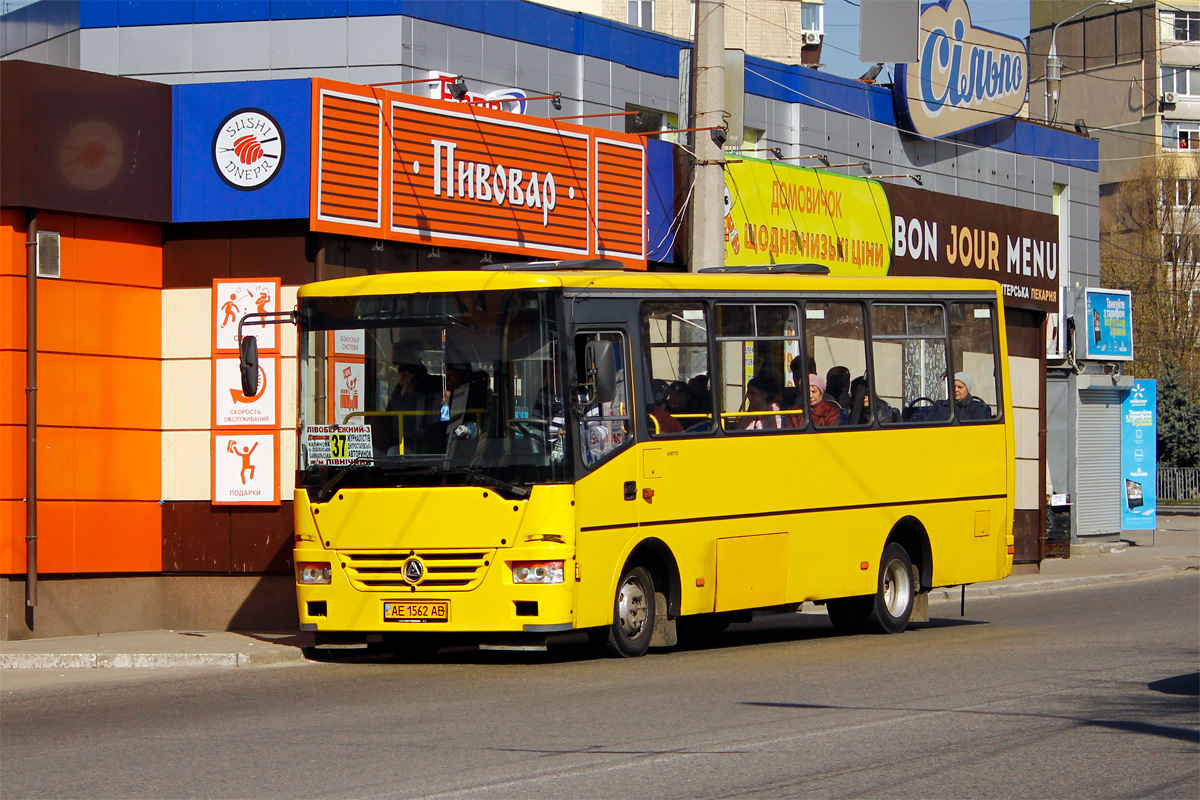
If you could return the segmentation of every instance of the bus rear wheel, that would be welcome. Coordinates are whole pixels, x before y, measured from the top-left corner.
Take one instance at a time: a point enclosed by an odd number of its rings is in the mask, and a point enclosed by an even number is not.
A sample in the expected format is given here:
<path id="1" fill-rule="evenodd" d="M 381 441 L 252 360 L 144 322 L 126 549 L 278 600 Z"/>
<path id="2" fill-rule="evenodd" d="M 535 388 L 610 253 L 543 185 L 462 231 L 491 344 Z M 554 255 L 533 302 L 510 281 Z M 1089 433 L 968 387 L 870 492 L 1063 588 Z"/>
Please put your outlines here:
<path id="1" fill-rule="evenodd" d="M 865 632 L 880 633 L 899 633 L 906 629 L 910 619 L 915 599 L 915 588 L 911 559 L 903 546 L 894 542 L 886 545 L 881 559 L 876 594 L 829 600 L 826 605 L 831 622 L 840 633 L 853 634 Z"/>
<path id="2" fill-rule="evenodd" d="M 594 630 L 591 634 L 592 643 L 609 654 L 624 657 L 637 657 L 645 654 L 649 647 L 653 632 L 656 611 L 654 581 L 648 570 L 641 566 L 626 568 L 620 579 L 614 600 L 613 622 L 607 627 Z"/>

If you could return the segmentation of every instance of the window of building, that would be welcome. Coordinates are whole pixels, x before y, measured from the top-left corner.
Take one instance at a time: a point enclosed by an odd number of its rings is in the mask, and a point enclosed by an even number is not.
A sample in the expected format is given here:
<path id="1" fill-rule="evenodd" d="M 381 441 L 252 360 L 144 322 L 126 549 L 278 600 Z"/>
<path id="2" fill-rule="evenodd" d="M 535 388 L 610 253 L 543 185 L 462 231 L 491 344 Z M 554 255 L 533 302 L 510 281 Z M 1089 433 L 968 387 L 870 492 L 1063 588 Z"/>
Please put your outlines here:
<path id="1" fill-rule="evenodd" d="M 1200 251 L 1200 244 L 1197 240 L 1197 234 L 1163 233 L 1163 260 L 1168 264 L 1184 265 L 1196 263 L 1197 255 Z"/>
<path id="2" fill-rule="evenodd" d="M 625 111 L 638 113 L 625 116 L 625 133 L 651 133 L 658 132 L 663 135 L 657 137 L 667 141 L 675 141 L 671 132 L 679 128 L 677 115 L 626 103 Z"/>
<path id="3" fill-rule="evenodd" d="M 1200 122 L 1180 122 L 1164 120 L 1162 124 L 1163 132 L 1163 150 L 1200 150 Z"/>
<path id="4" fill-rule="evenodd" d="M 823 4 L 812 2 L 805 2 L 801 4 L 801 30 L 808 32 L 812 32 L 823 33 Z"/>
<path id="5" fill-rule="evenodd" d="M 1200 95 L 1200 69 L 1184 67 L 1162 66 L 1161 71 L 1161 88 L 1163 92 L 1174 92 L 1178 95 L 1189 96 Z"/>
<path id="6" fill-rule="evenodd" d="M 1164 40 L 1185 41 L 1200 41 L 1200 12 L 1178 11 L 1162 11 L 1163 35 Z"/>
<path id="7" fill-rule="evenodd" d="M 628 0 L 627 5 L 627 23 L 633 26 L 649 30 L 653 30 L 654 26 L 654 4 L 653 0 Z"/>
<path id="8" fill-rule="evenodd" d="M 1190 207 L 1200 204 L 1200 181 L 1195 179 L 1180 178 L 1176 179 L 1163 179 L 1162 184 L 1164 206 L 1185 207 Z"/>

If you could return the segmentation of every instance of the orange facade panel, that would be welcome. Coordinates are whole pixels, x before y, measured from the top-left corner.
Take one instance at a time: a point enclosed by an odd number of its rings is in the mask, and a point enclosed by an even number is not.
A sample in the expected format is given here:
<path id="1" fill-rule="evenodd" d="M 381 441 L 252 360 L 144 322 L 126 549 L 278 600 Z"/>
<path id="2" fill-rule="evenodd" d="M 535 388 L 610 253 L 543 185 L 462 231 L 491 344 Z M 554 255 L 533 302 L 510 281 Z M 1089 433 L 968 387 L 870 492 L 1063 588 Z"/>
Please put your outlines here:
<path id="1" fill-rule="evenodd" d="M 26 361 L 24 352 L 0 350 L 0 425 L 24 425 L 26 420 Z"/>
<path id="2" fill-rule="evenodd" d="M 156 430 L 161 428 L 162 400 L 162 362 L 155 359 L 108 358 L 80 355 L 72 359 L 73 383 L 74 424 L 83 427 Z M 39 406 L 46 399 L 39 390 Z"/>
<path id="3" fill-rule="evenodd" d="M 0 350 L 24 350 L 26 346 L 26 295 L 27 287 L 22 264 L 22 272 L 21 276 L 0 275 Z"/>
<path id="4" fill-rule="evenodd" d="M 38 574 L 128 572 L 157 572 L 162 570 L 161 507 L 155 502 L 98 502 L 42 501 L 38 504 Z M 0 574 L 20 574 L 26 570 L 26 511 L 24 502 L 0 500 Z"/>
<path id="5" fill-rule="evenodd" d="M 154 359 L 139 359 L 42 352 L 38 355 L 38 423 L 43 426 L 71 426 L 105 428 L 161 429 L 161 361 Z"/>
<path id="6" fill-rule="evenodd" d="M 26 496 L 26 469 L 27 431 L 25 425 L 0 424 L 0 453 L 7 454 L 0 462 L 0 500 L 20 500 Z"/>
<path id="7" fill-rule="evenodd" d="M 378 102 L 371 98 L 330 91 L 321 91 L 316 133 L 318 144 L 316 152 L 318 163 L 315 172 L 318 183 L 314 192 L 317 218 L 328 222 L 359 226 L 378 226 L 382 220 L 384 143 Z"/>
<path id="8" fill-rule="evenodd" d="M 601 138 L 594 129 L 488 109 L 476 104 L 452 102 L 316 79 L 313 102 L 322 111 L 314 121 L 314 180 L 312 230 L 417 243 L 515 253 L 528 257 L 569 258 L 609 254 L 634 267 L 644 268 L 644 144 L 637 137 L 607 133 Z M 379 134 L 382 179 L 376 182 L 375 142 Z"/>
<path id="9" fill-rule="evenodd" d="M 51 280 L 41 280 L 38 285 L 38 351 L 147 358 L 161 358 L 161 291 L 149 288 Z"/>
<path id="10" fill-rule="evenodd" d="M 38 426 L 38 495 L 48 500 L 120 500 L 157 501 L 161 496 L 161 432 L 156 430 L 123 430 Z M 22 467 L 20 480 L 24 482 L 24 471 Z M 22 482 L 20 496 L 25 496 Z"/>
<path id="11" fill-rule="evenodd" d="M 11 574 L 22 573 L 26 571 L 25 551 L 25 533 L 26 505 L 22 500 L 0 499 L 0 574 Z"/>
<path id="12" fill-rule="evenodd" d="M 162 287 L 162 236 L 160 226 L 88 217 L 77 217 L 75 227 L 74 256 L 71 273 L 64 271 L 63 278 L 76 280 L 155 288 Z"/>
<path id="13" fill-rule="evenodd" d="M 76 499 L 158 501 L 161 497 L 161 432 L 156 430 L 111 430 L 78 428 L 74 432 L 74 479 Z"/>
<path id="14" fill-rule="evenodd" d="M 162 570 L 162 510 L 157 502 L 97 502 L 75 504 L 74 561 L 76 572 L 157 572 Z"/>
<path id="15" fill-rule="evenodd" d="M 606 255 L 644 256 L 644 152 L 640 146 L 634 147 L 625 143 L 597 138 L 596 148 L 597 198 L 597 250 Z"/>

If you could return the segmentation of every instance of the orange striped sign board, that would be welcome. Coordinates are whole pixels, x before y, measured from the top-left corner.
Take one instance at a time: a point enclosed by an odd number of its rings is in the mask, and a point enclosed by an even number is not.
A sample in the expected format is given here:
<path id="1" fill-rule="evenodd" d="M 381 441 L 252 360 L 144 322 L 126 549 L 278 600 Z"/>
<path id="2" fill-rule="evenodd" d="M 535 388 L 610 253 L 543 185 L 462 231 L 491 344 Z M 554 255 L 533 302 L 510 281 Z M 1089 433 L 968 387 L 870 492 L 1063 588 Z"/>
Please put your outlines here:
<path id="1" fill-rule="evenodd" d="M 551 258 L 611 257 L 637 268 L 645 268 L 644 144 L 637 137 L 401 93 L 314 79 L 314 154 L 311 226 L 314 231 Z"/>

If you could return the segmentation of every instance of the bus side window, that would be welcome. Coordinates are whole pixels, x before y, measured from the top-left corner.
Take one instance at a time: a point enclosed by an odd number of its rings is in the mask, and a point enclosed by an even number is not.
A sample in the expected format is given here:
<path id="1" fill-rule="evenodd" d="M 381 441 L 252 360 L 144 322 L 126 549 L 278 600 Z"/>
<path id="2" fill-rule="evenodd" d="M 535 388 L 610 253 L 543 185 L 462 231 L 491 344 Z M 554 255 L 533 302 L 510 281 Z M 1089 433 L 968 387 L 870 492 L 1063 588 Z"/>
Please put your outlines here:
<path id="1" fill-rule="evenodd" d="M 708 323 L 704 306 L 700 303 L 645 303 L 642 308 L 642 328 L 648 350 L 646 354 L 651 391 L 643 409 L 651 435 L 706 434 L 712 431 L 712 402 L 708 353 Z"/>
<path id="2" fill-rule="evenodd" d="M 792 368 L 797 386 L 809 384 L 811 375 L 816 375 L 818 392 L 806 389 L 815 427 L 853 426 L 860 427 L 870 424 L 874 413 L 890 414 L 887 404 L 872 398 L 866 380 L 866 329 L 863 306 L 856 302 L 817 302 L 805 302 L 805 336 L 807 360 L 804 365 L 797 364 Z"/>
<path id="3" fill-rule="evenodd" d="M 800 357 L 799 320 L 798 307 L 790 304 L 730 304 L 717 305 L 716 314 L 722 427 L 729 431 L 797 430 L 804 425 L 804 408 L 799 396 L 799 389 L 793 386 L 788 370 L 791 362 Z"/>
<path id="4" fill-rule="evenodd" d="M 950 419 L 947 363 L 945 314 L 942 306 L 930 304 L 875 303 L 871 307 L 873 374 L 873 387 L 879 400 L 900 411 L 898 422 L 911 423 L 928 423 L 946 421 Z"/>
<path id="5" fill-rule="evenodd" d="M 576 394 L 582 455 L 585 466 L 591 467 L 634 440 L 628 388 L 627 347 L 624 335 L 618 332 L 588 332 L 577 335 L 575 343 L 575 361 L 577 370 L 582 372 L 575 377 Z M 599 402 L 588 396 L 588 376 L 583 374 L 587 344 L 596 340 L 612 342 L 613 346 L 616 375 L 614 396 L 611 402 Z"/>
<path id="6" fill-rule="evenodd" d="M 991 305 L 984 303 L 952 303 L 950 307 L 950 320 L 956 417 L 961 421 L 993 420 L 999 417 L 1001 405 L 998 388 L 998 371 L 995 330 L 996 316 Z"/>

